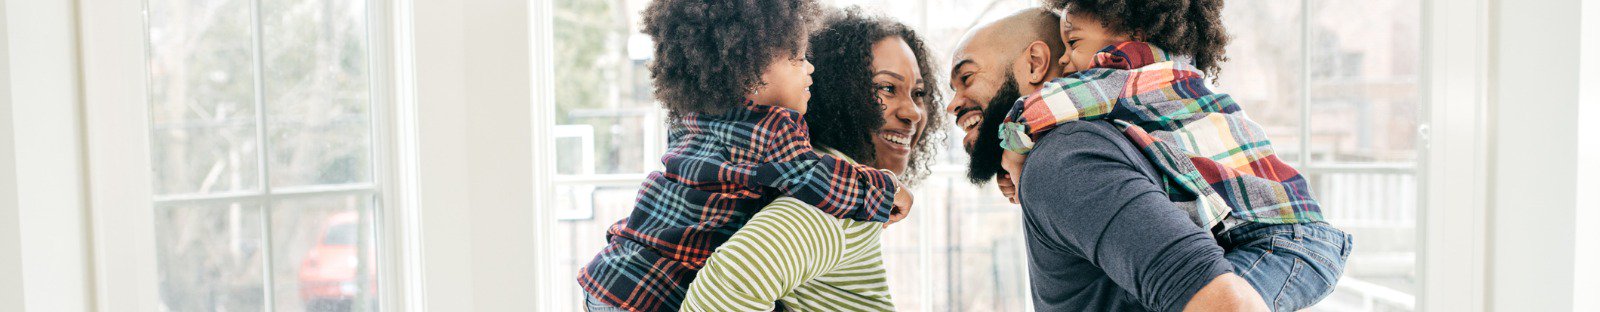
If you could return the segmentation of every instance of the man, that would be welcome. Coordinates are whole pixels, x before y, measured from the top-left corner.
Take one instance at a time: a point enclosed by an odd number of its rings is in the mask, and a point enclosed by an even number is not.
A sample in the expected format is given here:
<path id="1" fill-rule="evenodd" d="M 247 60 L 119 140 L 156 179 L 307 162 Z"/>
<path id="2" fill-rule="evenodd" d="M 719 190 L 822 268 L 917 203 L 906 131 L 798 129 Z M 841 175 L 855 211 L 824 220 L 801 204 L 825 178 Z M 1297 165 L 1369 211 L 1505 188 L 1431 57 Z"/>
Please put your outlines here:
<path id="1" fill-rule="evenodd" d="M 1030 275 L 1036 308 L 1042 311 L 1154 310 L 1159 311 L 1267 311 L 1260 295 L 1238 275 L 1211 234 L 1197 226 L 1168 199 L 1150 162 L 1106 121 L 1069 123 L 1039 139 L 1021 175 L 1025 188 L 1017 190 L 1002 176 L 1000 188 L 1022 205 L 1030 259 Z M 969 31 L 952 54 L 951 86 L 955 93 L 947 109 L 966 133 L 963 143 L 971 158 L 968 177 L 976 184 L 1010 172 L 1002 170 L 997 126 L 1019 96 L 1032 93 L 1063 70 L 1057 62 L 1064 50 L 1060 42 L 1058 16 L 1044 9 L 1027 9 Z"/>

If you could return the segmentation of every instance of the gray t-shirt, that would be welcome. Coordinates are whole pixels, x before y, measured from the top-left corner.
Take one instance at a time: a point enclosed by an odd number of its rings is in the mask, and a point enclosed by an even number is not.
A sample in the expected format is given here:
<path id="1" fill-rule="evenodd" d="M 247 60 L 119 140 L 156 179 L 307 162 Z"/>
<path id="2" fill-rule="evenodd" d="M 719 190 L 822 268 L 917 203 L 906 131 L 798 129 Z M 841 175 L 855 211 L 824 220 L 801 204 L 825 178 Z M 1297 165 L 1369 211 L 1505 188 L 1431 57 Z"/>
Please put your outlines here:
<path id="1" fill-rule="evenodd" d="M 1154 168 L 1120 131 L 1105 121 L 1068 122 L 1041 138 L 1023 166 L 1019 189 L 1030 258 L 1030 276 L 1035 306 L 1038 311 L 1180 311 L 1195 293 L 1217 276 L 1234 271 L 1221 248 L 1210 234 L 1190 221 L 1189 217 L 1168 199 Z"/>

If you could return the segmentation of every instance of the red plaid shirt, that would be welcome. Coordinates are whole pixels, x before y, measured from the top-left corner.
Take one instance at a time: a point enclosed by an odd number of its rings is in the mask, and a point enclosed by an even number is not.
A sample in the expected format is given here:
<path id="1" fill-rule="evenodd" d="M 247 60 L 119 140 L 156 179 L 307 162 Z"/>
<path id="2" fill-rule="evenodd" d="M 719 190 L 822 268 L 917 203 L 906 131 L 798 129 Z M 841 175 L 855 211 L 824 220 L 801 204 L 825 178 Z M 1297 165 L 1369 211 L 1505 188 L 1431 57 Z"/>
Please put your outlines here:
<path id="1" fill-rule="evenodd" d="M 896 188 L 889 173 L 815 152 L 809 142 L 808 129 L 799 112 L 785 108 L 748 104 L 723 115 L 691 114 L 675 123 L 669 133 L 669 149 L 662 159 L 666 169 L 653 173 L 644 181 L 631 215 L 612 226 L 608 232 L 609 245 L 579 272 L 578 283 L 591 295 L 607 304 L 635 311 L 677 311 L 694 276 L 714 251 L 764 206 L 781 196 L 793 197 L 836 217 L 867 221 L 887 221 Z"/>

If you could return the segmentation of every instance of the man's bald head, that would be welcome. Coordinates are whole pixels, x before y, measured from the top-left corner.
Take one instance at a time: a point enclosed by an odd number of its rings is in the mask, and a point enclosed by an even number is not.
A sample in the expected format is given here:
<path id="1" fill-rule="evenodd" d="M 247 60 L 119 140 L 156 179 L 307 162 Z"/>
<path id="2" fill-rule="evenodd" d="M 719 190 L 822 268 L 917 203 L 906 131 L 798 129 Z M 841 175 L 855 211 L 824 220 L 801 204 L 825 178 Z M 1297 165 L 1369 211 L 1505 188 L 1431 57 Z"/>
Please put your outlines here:
<path id="1" fill-rule="evenodd" d="M 1011 63 L 1029 43 L 1039 41 L 1050 45 L 1053 53 L 1064 52 L 1059 35 L 1059 16 L 1051 11 L 1038 7 L 1023 9 L 997 20 L 974 27 L 960 40 L 956 48 L 959 53 L 969 47 L 979 48 L 983 50 L 992 49 L 995 54 L 1006 58 L 997 61 Z"/>

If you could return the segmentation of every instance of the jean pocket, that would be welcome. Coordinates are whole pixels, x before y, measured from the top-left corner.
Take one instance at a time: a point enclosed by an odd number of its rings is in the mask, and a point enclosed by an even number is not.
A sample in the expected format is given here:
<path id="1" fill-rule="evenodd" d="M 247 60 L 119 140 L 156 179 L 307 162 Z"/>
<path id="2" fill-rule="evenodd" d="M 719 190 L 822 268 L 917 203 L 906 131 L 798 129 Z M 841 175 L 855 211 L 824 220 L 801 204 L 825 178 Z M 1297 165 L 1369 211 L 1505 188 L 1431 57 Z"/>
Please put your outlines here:
<path id="1" fill-rule="evenodd" d="M 1337 249 L 1328 249 L 1327 244 L 1313 240 L 1297 240 L 1278 237 L 1272 240 L 1273 248 L 1276 252 L 1275 256 L 1302 261 L 1309 267 L 1311 274 L 1300 277 L 1314 277 L 1328 286 L 1334 285 L 1342 273 L 1343 261 L 1336 260 Z"/>
<path id="2" fill-rule="evenodd" d="M 1341 260 L 1347 262 L 1349 257 L 1353 251 L 1353 235 L 1348 234 L 1344 234 L 1344 241 L 1343 248 L 1341 251 Z"/>
<path id="3" fill-rule="evenodd" d="M 1314 278 L 1307 276 L 1316 274 L 1310 264 L 1297 258 L 1284 262 L 1289 265 L 1283 286 L 1271 301 L 1271 307 L 1273 311 L 1297 311 L 1308 308 L 1330 294 L 1334 286 L 1321 282 L 1319 278 Z"/>
<path id="4" fill-rule="evenodd" d="M 1255 275 L 1257 266 L 1268 265 L 1272 264 L 1263 264 L 1272 254 L 1273 245 L 1270 238 L 1266 240 L 1241 245 L 1229 250 L 1225 253 L 1225 257 L 1234 267 L 1237 274 L 1248 279 Z"/>
<path id="5" fill-rule="evenodd" d="M 1284 245 L 1277 247 L 1293 249 L 1293 252 L 1299 253 L 1312 264 L 1326 268 L 1332 268 L 1341 271 L 1347 261 L 1350 249 L 1349 239 L 1339 239 L 1339 241 L 1331 241 L 1327 238 L 1314 236 L 1306 236 L 1300 239 L 1287 240 L 1283 239 L 1274 242 Z"/>

